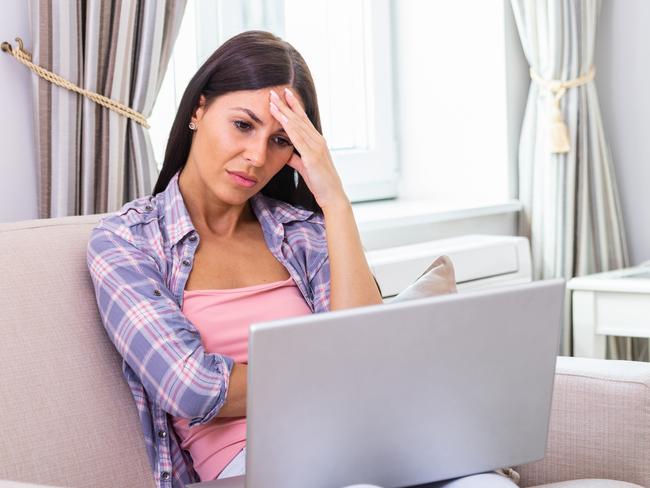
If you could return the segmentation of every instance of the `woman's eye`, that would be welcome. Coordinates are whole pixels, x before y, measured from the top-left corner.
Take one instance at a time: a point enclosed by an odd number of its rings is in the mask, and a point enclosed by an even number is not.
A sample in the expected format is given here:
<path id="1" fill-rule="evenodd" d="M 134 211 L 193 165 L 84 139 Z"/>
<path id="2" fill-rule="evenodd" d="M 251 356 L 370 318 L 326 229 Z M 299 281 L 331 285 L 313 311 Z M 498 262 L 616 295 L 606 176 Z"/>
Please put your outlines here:
<path id="1" fill-rule="evenodd" d="M 253 129 L 252 125 L 244 121 L 240 120 L 235 120 L 233 123 L 236 128 L 243 132 L 247 132 Z M 292 146 L 291 142 L 284 138 L 280 137 L 276 137 L 272 139 L 276 144 L 282 148 Z"/>
<path id="2" fill-rule="evenodd" d="M 277 144 L 281 147 L 287 147 L 292 145 L 291 142 L 283 138 L 282 138 L 279 137 L 275 138 L 276 145 Z"/>
<path id="3" fill-rule="evenodd" d="M 243 131 L 247 131 L 251 129 L 251 125 L 245 122 L 240 120 L 236 120 L 235 122 L 234 120 L 234 125 L 239 129 Z"/>

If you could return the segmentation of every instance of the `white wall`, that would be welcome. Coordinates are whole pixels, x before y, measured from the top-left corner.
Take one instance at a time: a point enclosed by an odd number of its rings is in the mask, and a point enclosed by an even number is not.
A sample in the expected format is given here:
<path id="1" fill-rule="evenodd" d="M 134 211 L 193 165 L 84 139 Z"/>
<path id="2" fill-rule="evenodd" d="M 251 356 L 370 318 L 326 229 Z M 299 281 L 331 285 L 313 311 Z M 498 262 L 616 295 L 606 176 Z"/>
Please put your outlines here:
<path id="1" fill-rule="evenodd" d="M 650 259 L 650 31 L 648 27 L 650 19 L 650 3 L 646 0 L 628 0 L 624 1 L 604 0 L 602 7 L 596 43 L 596 82 L 600 100 L 606 135 L 611 148 L 617 176 L 632 265 Z"/>
<path id="2" fill-rule="evenodd" d="M 8 222 L 27 219 L 37 218 L 37 203 L 36 150 L 34 126 L 34 113 L 32 95 L 32 75 L 29 70 L 6 53 L 0 51 L 0 105 L 2 112 L 0 119 L 0 167 L 1 171 L 0 184 L 0 222 Z M 2 2 L 0 20 L 0 42 L 7 41 L 15 45 L 14 37 L 22 37 L 28 50 L 32 44 L 28 13 L 28 2 L 21 0 Z"/>

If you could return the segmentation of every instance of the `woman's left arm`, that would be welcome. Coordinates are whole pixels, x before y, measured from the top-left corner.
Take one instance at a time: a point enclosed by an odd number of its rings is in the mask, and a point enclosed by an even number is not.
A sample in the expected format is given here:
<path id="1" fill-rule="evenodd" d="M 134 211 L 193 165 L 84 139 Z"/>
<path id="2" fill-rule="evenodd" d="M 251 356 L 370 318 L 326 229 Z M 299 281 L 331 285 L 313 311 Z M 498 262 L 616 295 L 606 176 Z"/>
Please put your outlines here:
<path id="1" fill-rule="evenodd" d="M 382 303 L 382 297 L 367 263 L 350 203 L 346 197 L 345 201 L 323 208 L 330 265 L 330 310 L 335 310 Z"/>
<path id="2" fill-rule="evenodd" d="M 325 139 L 315 128 L 307 116 L 297 97 L 289 90 L 285 90 L 283 99 L 272 90 L 270 102 L 271 113 L 282 125 L 300 155 L 294 153 L 288 164 L 300 173 L 324 213 L 330 269 L 330 311 L 382 303 L 382 298 L 366 260 L 350 202 L 345 194 L 339 175 L 336 171 Z"/>

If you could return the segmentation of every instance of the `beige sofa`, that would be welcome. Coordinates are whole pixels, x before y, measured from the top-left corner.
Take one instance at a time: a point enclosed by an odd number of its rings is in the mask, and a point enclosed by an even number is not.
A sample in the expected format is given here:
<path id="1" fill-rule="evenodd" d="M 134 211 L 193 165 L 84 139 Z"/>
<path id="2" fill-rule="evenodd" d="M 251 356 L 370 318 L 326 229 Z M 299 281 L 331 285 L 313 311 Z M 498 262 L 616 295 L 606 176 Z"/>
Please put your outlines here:
<path id="1" fill-rule="evenodd" d="M 98 220 L 98 216 L 30 221 L 0 225 L 0 372 L 0 479 L 5 486 L 25 486 L 17 482 L 70 487 L 140 488 L 154 485 L 134 404 L 121 372 L 120 361 L 100 322 L 85 262 L 85 250 L 90 231 Z M 650 487 L 650 364 L 565 358 L 559 357 L 547 453 L 544 460 L 517 468 L 521 475 L 521 487 L 585 478 L 620 480 Z M 591 481 L 550 484 L 554 487 L 635 486 L 625 483 Z"/>

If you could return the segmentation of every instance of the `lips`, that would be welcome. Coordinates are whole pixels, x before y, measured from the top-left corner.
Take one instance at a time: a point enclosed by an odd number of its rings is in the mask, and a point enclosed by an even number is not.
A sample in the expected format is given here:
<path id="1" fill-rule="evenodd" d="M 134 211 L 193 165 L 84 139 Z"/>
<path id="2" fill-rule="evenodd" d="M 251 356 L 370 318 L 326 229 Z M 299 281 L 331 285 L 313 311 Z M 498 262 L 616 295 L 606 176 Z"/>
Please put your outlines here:
<path id="1" fill-rule="evenodd" d="M 246 174 L 248 173 L 237 171 L 233 171 L 225 170 L 229 175 L 235 184 L 248 188 L 249 188 L 255 185 L 258 180 L 253 176 Z"/>

